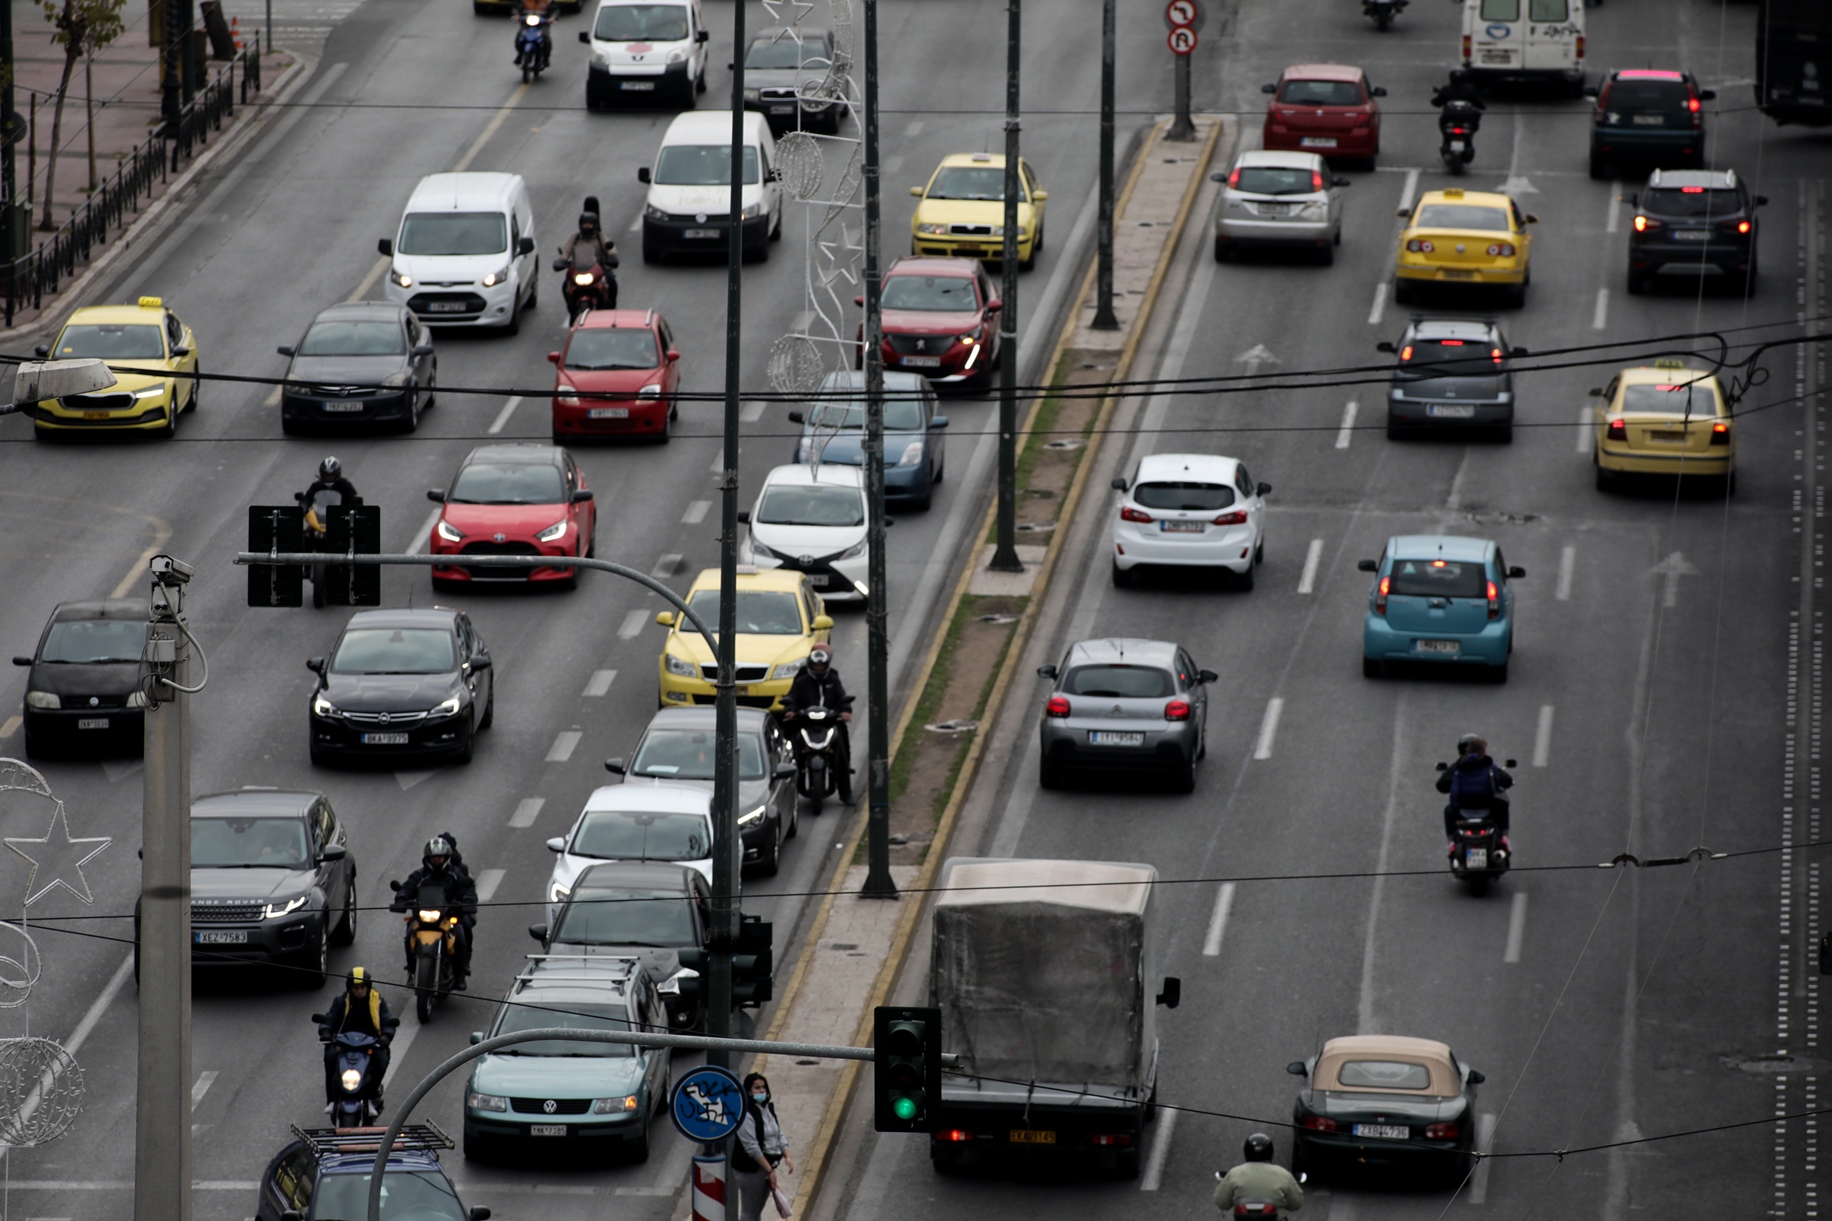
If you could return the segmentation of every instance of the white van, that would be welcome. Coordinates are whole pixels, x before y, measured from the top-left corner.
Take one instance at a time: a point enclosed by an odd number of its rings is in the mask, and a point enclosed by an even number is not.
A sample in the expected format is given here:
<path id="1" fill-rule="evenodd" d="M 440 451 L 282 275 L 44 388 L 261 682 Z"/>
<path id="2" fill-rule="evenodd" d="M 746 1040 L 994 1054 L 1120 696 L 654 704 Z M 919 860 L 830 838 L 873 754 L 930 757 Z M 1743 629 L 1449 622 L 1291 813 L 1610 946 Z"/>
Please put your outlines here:
<path id="1" fill-rule="evenodd" d="M 1573 97 L 1581 96 L 1584 83 L 1585 28 L 1585 0 L 1464 0 L 1461 46 L 1461 61 L 1479 81 L 1540 81 L 1562 85 Z"/>
<path id="2" fill-rule="evenodd" d="M 674 253 L 718 254 L 726 251 L 730 208 L 730 115 L 723 113 L 678 114 L 665 133 L 654 167 L 642 166 L 636 176 L 649 187 L 642 223 L 642 255 L 647 264 Z M 775 142 L 765 117 L 755 111 L 744 114 L 744 175 L 741 200 L 744 257 L 761 261 L 768 258 L 769 242 L 781 239 L 782 191 L 775 165 Z"/>
<path id="3" fill-rule="evenodd" d="M 411 195 L 395 238 L 378 242 L 379 253 L 392 260 L 385 291 L 387 300 L 408 306 L 423 322 L 443 326 L 465 325 L 518 330 L 521 310 L 535 307 L 538 278 L 532 206 L 523 178 L 507 172 L 440 173 L 423 178 Z"/>
<path id="4" fill-rule="evenodd" d="M 586 93 L 587 109 L 600 109 L 622 99 L 653 107 L 668 100 L 685 108 L 695 107 L 697 94 L 705 92 L 709 37 L 699 0 L 601 0 L 590 31 L 580 31 L 579 40 L 591 47 Z"/>

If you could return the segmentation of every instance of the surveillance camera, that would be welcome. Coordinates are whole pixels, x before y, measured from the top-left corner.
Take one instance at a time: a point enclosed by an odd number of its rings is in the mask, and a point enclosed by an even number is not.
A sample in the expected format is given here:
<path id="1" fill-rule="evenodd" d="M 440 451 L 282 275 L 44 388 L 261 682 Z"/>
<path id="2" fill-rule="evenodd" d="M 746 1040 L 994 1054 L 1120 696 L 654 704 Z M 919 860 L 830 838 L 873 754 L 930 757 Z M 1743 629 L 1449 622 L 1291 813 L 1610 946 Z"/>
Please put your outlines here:
<path id="1" fill-rule="evenodd" d="M 156 583 L 162 586 L 181 586 L 189 583 L 194 574 L 193 568 L 184 562 L 165 554 L 159 554 L 150 559 L 149 568 Z"/>

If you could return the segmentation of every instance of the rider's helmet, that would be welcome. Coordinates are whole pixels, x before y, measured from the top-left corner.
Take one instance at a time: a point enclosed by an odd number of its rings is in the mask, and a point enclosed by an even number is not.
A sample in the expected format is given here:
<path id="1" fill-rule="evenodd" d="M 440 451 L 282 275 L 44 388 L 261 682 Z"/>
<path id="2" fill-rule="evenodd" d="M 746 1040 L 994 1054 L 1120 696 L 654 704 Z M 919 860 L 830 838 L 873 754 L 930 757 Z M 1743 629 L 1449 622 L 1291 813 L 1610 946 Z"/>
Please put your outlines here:
<path id="1" fill-rule="evenodd" d="M 1243 1148 L 1244 1159 L 1248 1162 L 1271 1162 L 1274 1156 L 1274 1146 L 1271 1137 L 1263 1133 L 1254 1133 L 1245 1140 Z"/>
<path id="2" fill-rule="evenodd" d="M 334 456 L 328 456 L 320 464 L 319 473 L 320 478 L 327 481 L 333 481 L 340 477 L 342 468 L 340 460 Z"/>
<path id="3" fill-rule="evenodd" d="M 347 978 L 347 991 L 354 992 L 360 989 L 367 990 L 370 986 L 370 979 L 366 967 L 357 966 L 352 968 Z"/>
<path id="4" fill-rule="evenodd" d="M 809 652 L 807 664 L 817 675 L 823 673 L 831 663 L 831 651 L 826 646 L 817 645 Z"/>
<path id="5" fill-rule="evenodd" d="M 1457 752 L 1459 759 L 1473 754 L 1480 754 L 1484 745 L 1483 739 L 1475 733 L 1464 733 L 1457 741 Z"/>
<path id="6" fill-rule="evenodd" d="M 441 834 L 429 840 L 423 852 L 423 864 L 432 872 L 444 872 L 450 860 L 453 852 L 452 844 Z"/>
<path id="7" fill-rule="evenodd" d="M 1469 83 L 1471 79 L 1470 73 L 1465 69 L 1460 67 L 1451 69 L 1449 75 L 1449 79 L 1452 84 L 1457 85 L 1463 85 Z"/>
<path id="8" fill-rule="evenodd" d="M 588 210 L 581 213 L 578 219 L 578 229 L 582 237 L 589 238 L 598 232 L 599 226 L 599 217 L 597 212 Z"/>

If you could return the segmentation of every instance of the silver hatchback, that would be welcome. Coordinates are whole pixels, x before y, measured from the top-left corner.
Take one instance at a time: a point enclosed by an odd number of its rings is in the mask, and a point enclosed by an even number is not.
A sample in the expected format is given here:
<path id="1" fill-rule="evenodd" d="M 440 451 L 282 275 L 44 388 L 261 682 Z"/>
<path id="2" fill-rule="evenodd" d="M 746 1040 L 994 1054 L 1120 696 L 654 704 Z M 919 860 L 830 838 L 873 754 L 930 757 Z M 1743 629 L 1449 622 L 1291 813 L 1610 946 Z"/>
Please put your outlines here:
<path id="1" fill-rule="evenodd" d="M 1055 683 L 1040 721 L 1041 757 L 1039 781 L 1043 788 L 1061 787 L 1072 770 L 1153 771 L 1164 775 L 1178 791 L 1193 791 L 1196 763 L 1206 752 L 1204 738 L 1208 705 L 1207 684 L 1217 679 L 1215 672 L 1198 669 L 1187 650 L 1175 643 L 1127 638 L 1109 638 L 1079 642 L 1070 648 L 1060 665 L 1045 665 L 1037 672 Z"/>
<path id="2" fill-rule="evenodd" d="M 1214 173 L 1210 179 L 1225 184 L 1215 214 L 1214 250 L 1216 261 L 1223 262 L 1245 247 L 1279 246 L 1309 249 L 1318 262 L 1329 266 L 1342 236 L 1342 189 L 1350 185 L 1348 178 L 1333 175 L 1320 154 L 1296 151 L 1251 150 L 1240 153 L 1228 174 Z"/>

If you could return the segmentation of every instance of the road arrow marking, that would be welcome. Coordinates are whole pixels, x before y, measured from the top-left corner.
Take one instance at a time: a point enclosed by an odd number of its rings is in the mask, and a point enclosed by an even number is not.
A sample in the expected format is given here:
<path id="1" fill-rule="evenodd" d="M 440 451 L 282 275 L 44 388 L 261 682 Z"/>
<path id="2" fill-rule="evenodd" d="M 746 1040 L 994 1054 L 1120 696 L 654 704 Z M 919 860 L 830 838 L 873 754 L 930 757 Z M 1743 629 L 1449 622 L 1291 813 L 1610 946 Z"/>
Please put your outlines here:
<path id="1" fill-rule="evenodd" d="M 1247 377 L 1254 377 L 1262 364 L 1276 365 L 1283 362 L 1262 344 L 1257 344 L 1252 348 L 1234 358 L 1238 364 L 1244 362 L 1247 366 Z"/>
<path id="2" fill-rule="evenodd" d="M 1650 569 L 1652 573 L 1664 576 L 1663 607 L 1672 608 L 1676 606 L 1680 580 L 1681 576 L 1698 575 L 1699 571 L 1695 566 L 1685 559 L 1679 551 L 1675 551 L 1659 564 Z"/>

